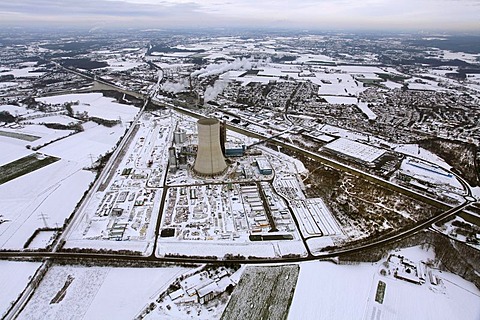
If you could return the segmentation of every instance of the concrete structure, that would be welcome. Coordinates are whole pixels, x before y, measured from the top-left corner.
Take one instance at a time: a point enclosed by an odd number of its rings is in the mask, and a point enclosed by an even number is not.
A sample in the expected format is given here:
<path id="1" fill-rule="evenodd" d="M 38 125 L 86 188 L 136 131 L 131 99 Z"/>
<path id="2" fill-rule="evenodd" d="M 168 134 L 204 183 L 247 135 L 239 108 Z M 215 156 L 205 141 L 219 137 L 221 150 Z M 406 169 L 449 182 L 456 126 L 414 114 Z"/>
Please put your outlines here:
<path id="1" fill-rule="evenodd" d="M 177 162 L 176 151 L 174 147 L 170 147 L 169 150 L 169 165 L 175 167 L 177 166 Z"/>
<path id="2" fill-rule="evenodd" d="M 186 140 L 186 132 L 184 130 L 180 129 L 180 130 L 174 132 L 174 140 L 175 144 L 180 144 L 185 142 Z"/>
<path id="3" fill-rule="evenodd" d="M 223 172 L 227 167 L 222 151 L 220 140 L 220 122 L 216 119 L 206 118 L 198 120 L 197 124 L 198 128 L 198 148 L 197 155 L 194 166 L 194 171 L 202 175 L 214 175 Z"/>

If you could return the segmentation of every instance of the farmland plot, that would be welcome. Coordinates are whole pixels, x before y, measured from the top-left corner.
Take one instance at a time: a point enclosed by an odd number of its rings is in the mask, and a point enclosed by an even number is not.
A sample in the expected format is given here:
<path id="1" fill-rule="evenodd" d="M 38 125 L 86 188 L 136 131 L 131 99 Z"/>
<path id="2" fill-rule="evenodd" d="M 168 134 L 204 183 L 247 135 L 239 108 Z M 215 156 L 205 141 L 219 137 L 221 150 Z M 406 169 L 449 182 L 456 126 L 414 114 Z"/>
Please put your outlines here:
<path id="1" fill-rule="evenodd" d="M 297 281 L 299 270 L 299 265 L 291 265 L 287 266 L 251 267 L 246 269 L 233 293 L 233 294 L 221 319 L 286 319 Z"/>
<path id="2" fill-rule="evenodd" d="M 0 184 L 2 184 L 23 175 L 41 168 L 59 160 L 59 158 L 47 156 L 45 156 L 38 154 L 33 154 L 22 158 L 0 167 Z"/>

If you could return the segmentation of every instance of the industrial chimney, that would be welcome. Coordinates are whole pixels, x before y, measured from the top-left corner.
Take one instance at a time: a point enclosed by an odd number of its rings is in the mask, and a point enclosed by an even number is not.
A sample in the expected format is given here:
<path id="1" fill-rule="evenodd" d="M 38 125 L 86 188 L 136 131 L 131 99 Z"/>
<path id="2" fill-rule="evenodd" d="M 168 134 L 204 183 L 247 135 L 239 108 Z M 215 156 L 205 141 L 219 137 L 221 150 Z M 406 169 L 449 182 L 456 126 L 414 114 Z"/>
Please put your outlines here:
<path id="1" fill-rule="evenodd" d="M 216 119 L 208 118 L 198 120 L 197 124 L 198 130 L 198 151 L 194 166 L 194 171 L 202 175 L 214 175 L 223 172 L 227 167 L 221 148 L 220 137 L 220 122 Z"/>

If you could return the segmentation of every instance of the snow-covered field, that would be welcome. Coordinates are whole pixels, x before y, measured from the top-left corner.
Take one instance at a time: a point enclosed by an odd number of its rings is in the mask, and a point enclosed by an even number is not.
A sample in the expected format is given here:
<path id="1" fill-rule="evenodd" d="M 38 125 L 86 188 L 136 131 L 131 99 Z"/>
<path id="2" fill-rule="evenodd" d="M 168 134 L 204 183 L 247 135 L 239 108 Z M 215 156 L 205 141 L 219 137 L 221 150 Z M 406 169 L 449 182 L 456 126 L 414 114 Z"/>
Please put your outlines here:
<path id="1" fill-rule="evenodd" d="M 40 149 L 39 152 L 61 158 L 60 161 L 0 185 L 0 205 L 3 209 L 1 213 L 6 221 L 0 225 L 0 247 L 11 249 L 21 249 L 27 240 L 35 230 L 41 227 L 61 227 L 66 219 L 72 212 L 95 176 L 93 172 L 82 170 L 86 167 L 90 167 L 97 158 L 111 150 L 123 135 L 126 129 L 122 124 L 110 128 L 91 122 L 82 123 L 84 131 L 71 135 L 74 131 L 49 129 L 42 125 L 17 125 L 13 128 L 2 127 L 2 131 L 12 136 L 0 136 L 0 165 L 6 164 L 31 153 L 26 145 L 37 146 L 62 138 Z M 80 94 L 43 98 L 46 103 L 60 103 L 79 100 L 87 107 L 91 107 L 102 116 L 110 114 L 114 120 L 113 113 L 123 115 L 122 121 L 133 119 L 134 115 L 138 112 L 138 108 L 131 106 L 115 103 L 99 94 Z M 58 123 L 68 123 L 75 120 L 62 115 L 56 115 L 28 120 L 42 122 L 47 120 Z M 10 106 L 2 106 L 11 111 L 21 113 L 26 111 L 21 108 Z M 23 134 L 26 138 L 37 137 L 34 141 L 25 140 Z"/>
<path id="2" fill-rule="evenodd" d="M 156 299 L 160 293 L 166 289 L 174 279 L 189 270 L 181 267 L 149 268 L 124 268 L 102 267 L 62 266 L 54 266 L 48 272 L 26 307 L 20 315 L 18 319 L 121 319 L 134 319 L 152 299 Z M 63 296 L 58 292 L 64 292 Z"/>
<path id="3" fill-rule="evenodd" d="M 35 111 L 27 109 L 26 107 L 13 105 L 0 105 L 0 111 L 6 111 L 10 113 L 11 115 L 16 116 L 26 115 L 27 114 L 32 113 Z"/>
<path id="4" fill-rule="evenodd" d="M 83 170 L 76 163 L 65 160 L 61 160 L 52 164 L 0 185 L 0 202 L 3 218 L 10 220 L 0 225 L 0 247 L 7 249 L 21 249 L 26 241 L 37 228 L 62 226 L 65 219 L 69 216 L 87 188 L 94 178 L 94 173 Z"/>
<path id="5" fill-rule="evenodd" d="M 10 143 L 14 143 L 23 147 L 29 145 L 32 147 L 36 147 L 41 146 L 52 141 L 58 140 L 71 134 L 75 131 L 71 130 L 61 130 L 51 129 L 46 127 L 42 125 L 21 125 L 17 127 L 13 128 L 0 128 L 0 131 L 16 134 L 23 135 L 32 136 L 33 141 L 18 139 L 20 138 L 10 138 Z"/>
<path id="6" fill-rule="evenodd" d="M 24 68 L 12 69 L 8 69 L 1 74 L 5 75 L 12 75 L 16 78 L 31 78 L 43 76 L 44 72 L 38 72 L 36 68 L 32 67 L 26 67 Z"/>
<path id="7" fill-rule="evenodd" d="M 448 185 L 453 188 L 458 189 L 459 193 L 463 191 L 463 185 L 459 182 L 455 176 L 442 168 L 438 166 L 432 165 L 425 162 L 408 157 L 407 156 L 402 163 L 400 168 L 402 172 L 418 180 L 425 181 L 431 184 L 440 185 Z"/>
<path id="8" fill-rule="evenodd" d="M 357 105 L 360 110 L 371 120 L 375 120 L 377 117 L 375 113 L 369 108 L 367 103 L 365 102 L 359 102 L 357 98 L 356 97 L 346 96 L 332 96 L 326 95 L 320 97 L 324 98 L 328 103 L 333 104 L 353 104 Z"/>
<path id="9" fill-rule="evenodd" d="M 292 320 L 297 319 L 328 319 L 332 320 L 337 319 L 362 319 L 365 307 L 365 301 L 368 296 L 374 273 L 374 269 L 370 265 L 352 266 L 339 266 L 329 262 L 317 262 L 301 263 L 297 285 L 290 309 L 288 318 Z"/>
<path id="10" fill-rule="evenodd" d="M 55 123 L 59 124 L 68 125 L 72 123 L 76 123 L 80 122 L 80 121 L 74 118 L 72 118 L 66 115 L 52 115 L 54 116 L 50 116 L 37 118 L 27 120 L 28 122 L 36 124 L 55 124 Z"/>
<path id="11" fill-rule="evenodd" d="M 123 123 L 124 122 L 132 121 L 139 110 L 139 109 L 131 105 L 121 104 L 111 98 L 105 97 L 100 93 L 85 93 L 81 94 L 71 94 L 37 98 L 36 100 L 44 103 L 53 105 L 66 103 L 69 102 L 79 102 L 78 105 L 73 105 L 72 108 L 75 113 L 77 112 L 82 113 L 86 111 L 90 117 L 96 117 L 108 120 L 119 120 L 120 117 Z"/>
<path id="12" fill-rule="evenodd" d="M 105 68 L 112 70 L 113 71 L 119 71 L 117 72 L 126 71 L 135 68 L 142 64 L 142 62 L 132 61 L 133 60 L 125 61 L 118 59 L 108 59 L 104 62 L 107 62 L 109 66 Z"/>
<path id="13" fill-rule="evenodd" d="M 37 262 L 22 262 L 6 261 L 0 260 L 0 282 L 1 286 L 0 291 L 0 317 L 2 317 L 8 310 L 10 306 L 18 297 L 27 285 L 30 278 L 34 274 L 41 264 Z"/>
<path id="14" fill-rule="evenodd" d="M 439 285 L 434 285 L 429 282 L 419 285 L 398 279 L 390 275 L 384 276 L 380 274 L 380 270 L 386 266 L 381 262 L 372 264 L 363 262 L 359 265 L 337 265 L 331 262 L 316 262 L 300 263 L 300 272 L 288 319 L 330 319 L 334 320 L 355 319 L 434 319 L 438 320 L 463 319 L 479 320 L 480 312 L 480 291 L 472 284 L 453 274 L 432 269 L 432 271 L 440 281 Z M 411 247 L 393 253 L 404 256 L 415 263 L 433 258 L 433 253 L 424 251 L 418 247 Z M 377 286 L 379 281 L 385 282 L 386 288 L 383 303 L 375 301 Z"/>
<path id="15" fill-rule="evenodd" d="M 16 160 L 32 153 L 32 151 L 17 143 L 18 140 L 6 137 L 0 136 L 0 166 Z"/>
<path id="16" fill-rule="evenodd" d="M 74 161 L 83 166 L 91 166 L 93 161 L 95 161 L 99 156 L 104 154 L 111 150 L 123 135 L 126 128 L 119 125 L 109 128 L 92 122 L 88 122 L 81 125 L 84 127 L 85 131 L 78 133 L 67 138 L 53 143 L 45 147 L 40 149 L 40 151 L 47 154 Z"/>
<path id="17" fill-rule="evenodd" d="M 309 79 L 314 83 L 321 85 L 318 92 L 319 95 L 351 96 L 355 96 L 362 91 L 366 89 L 361 82 L 356 81 L 350 74 L 340 73 L 336 73 L 332 74 L 328 73 L 315 73 L 316 77 Z"/>

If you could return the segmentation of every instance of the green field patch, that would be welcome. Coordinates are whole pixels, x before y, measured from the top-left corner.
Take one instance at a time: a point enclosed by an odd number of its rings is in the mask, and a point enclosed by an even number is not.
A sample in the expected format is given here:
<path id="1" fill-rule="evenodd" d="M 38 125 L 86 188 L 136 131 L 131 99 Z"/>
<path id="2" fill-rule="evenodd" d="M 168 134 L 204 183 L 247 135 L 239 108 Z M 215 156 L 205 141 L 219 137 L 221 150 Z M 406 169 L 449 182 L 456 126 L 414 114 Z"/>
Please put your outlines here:
<path id="1" fill-rule="evenodd" d="M 293 296 L 299 272 L 299 265 L 289 265 L 287 266 L 251 267 L 247 267 L 234 291 L 230 300 L 221 318 L 222 320 L 237 319 L 286 319 Z"/>
<path id="2" fill-rule="evenodd" d="M 61 159 L 59 158 L 49 156 L 45 156 L 38 154 L 32 154 L 27 156 L 9 163 L 0 167 L 0 184 L 2 184 L 19 177 L 39 169 L 57 161 Z"/>
<path id="3" fill-rule="evenodd" d="M 464 211 L 463 211 L 458 214 L 459 218 L 460 217 L 466 221 L 476 225 L 480 227 L 480 219 L 479 217 L 468 213 Z"/>
<path id="4" fill-rule="evenodd" d="M 0 136 L 3 136 L 31 142 L 36 140 L 40 139 L 40 137 L 26 134 L 13 132 L 0 131 Z"/>
<path id="5" fill-rule="evenodd" d="M 126 176 L 130 175 L 131 171 L 132 173 L 132 168 L 126 168 L 122 171 L 121 175 Z"/>
<path id="6" fill-rule="evenodd" d="M 381 304 L 383 304 L 385 293 L 386 287 L 386 283 L 382 282 L 384 281 L 379 281 L 377 287 L 375 298 L 375 301 Z"/>

